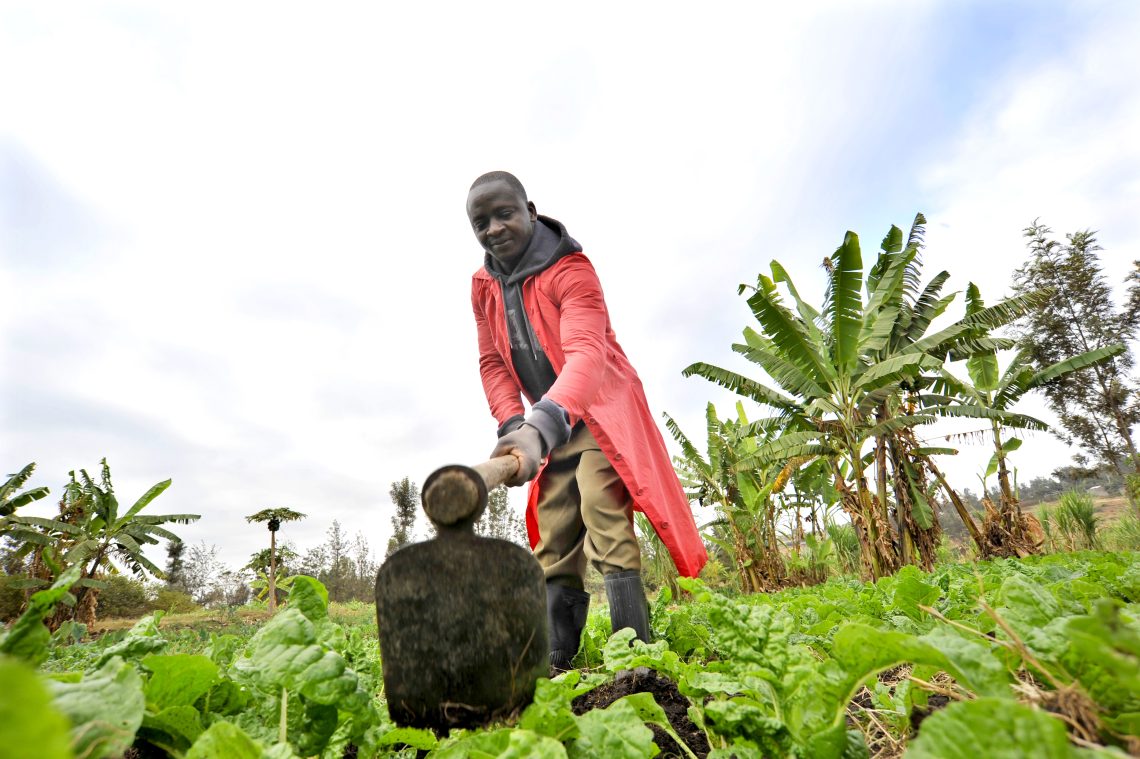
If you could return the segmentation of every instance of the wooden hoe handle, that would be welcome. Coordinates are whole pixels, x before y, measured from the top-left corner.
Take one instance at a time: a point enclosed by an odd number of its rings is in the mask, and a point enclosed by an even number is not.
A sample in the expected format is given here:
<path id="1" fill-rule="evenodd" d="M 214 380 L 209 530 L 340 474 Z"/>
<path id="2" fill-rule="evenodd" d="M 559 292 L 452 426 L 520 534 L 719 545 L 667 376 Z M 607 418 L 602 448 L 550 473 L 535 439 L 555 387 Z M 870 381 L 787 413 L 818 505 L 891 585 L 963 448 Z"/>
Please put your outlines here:
<path id="1" fill-rule="evenodd" d="M 447 466 L 433 472 L 425 482 L 422 493 L 422 506 L 429 517 L 437 526 L 447 527 L 471 524 L 479 518 L 486 506 L 488 491 L 508 481 L 516 475 L 520 466 L 520 460 L 514 455 L 507 454 L 471 467 L 461 466 Z"/>
<path id="2" fill-rule="evenodd" d="M 506 454 L 476 465 L 472 467 L 483 479 L 488 491 L 505 483 L 515 476 L 520 469 L 520 459 L 512 454 Z"/>

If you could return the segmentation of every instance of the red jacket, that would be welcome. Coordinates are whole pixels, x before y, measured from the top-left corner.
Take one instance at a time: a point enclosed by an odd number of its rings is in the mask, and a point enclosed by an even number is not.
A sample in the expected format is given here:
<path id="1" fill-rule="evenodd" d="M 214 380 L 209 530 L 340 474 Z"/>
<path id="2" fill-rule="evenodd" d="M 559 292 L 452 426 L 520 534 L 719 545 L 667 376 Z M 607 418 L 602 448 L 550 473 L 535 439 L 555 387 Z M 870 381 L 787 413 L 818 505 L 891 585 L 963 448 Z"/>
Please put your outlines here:
<path id="1" fill-rule="evenodd" d="M 569 411 L 572 425 L 582 418 L 630 492 L 636 509 L 646 513 L 682 576 L 696 577 L 707 559 L 707 552 L 697 530 L 690 507 L 649 407 L 637 374 L 617 342 L 610 323 L 599 280 L 589 260 L 582 253 L 572 253 L 523 283 L 523 305 L 539 342 L 559 377 L 545 396 Z M 492 414 L 499 424 L 524 411 L 519 381 L 513 365 L 500 285 L 481 267 L 472 278 L 472 302 L 478 333 L 480 375 Z M 536 511 L 540 486 L 538 477 L 530 484 L 526 522 L 532 547 L 538 543 Z"/>

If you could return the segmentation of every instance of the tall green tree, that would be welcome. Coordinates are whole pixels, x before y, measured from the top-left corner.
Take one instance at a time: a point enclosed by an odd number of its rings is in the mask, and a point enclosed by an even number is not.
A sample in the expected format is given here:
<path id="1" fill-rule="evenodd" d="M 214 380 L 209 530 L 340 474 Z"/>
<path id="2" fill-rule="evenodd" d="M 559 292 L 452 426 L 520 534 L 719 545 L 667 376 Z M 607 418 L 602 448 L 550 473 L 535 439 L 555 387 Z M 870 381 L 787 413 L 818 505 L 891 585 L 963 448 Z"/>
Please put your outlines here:
<path id="1" fill-rule="evenodd" d="M 987 513 L 979 546 L 982 556 L 1023 556 L 1037 552 L 1040 546 L 1040 528 L 1023 514 L 1012 486 L 1008 458 L 1023 443 L 1020 438 L 1007 435 L 1008 430 L 1049 430 L 1048 425 L 1032 416 L 1013 412 L 1012 408 L 1029 392 L 1050 386 L 1077 372 L 1110 360 L 1122 353 L 1125 347 L 1118 343 L 1073 356 L 1043 368 L 1033 367 L 1031 350 L 1022 347 L 1002 373 L 996 350 L 978 351 L 965 362 L 969 381 L 958 378 L 944 367 L 939 378 L 932 383 L 935 390 L 950 394 L 961 404 L 987 414 L 994 451 L 984 477 L 997 474 L 999 486 L 998 504 L 995 508 L 988 498 L 983 498 Z M 967 314 L 984 311 L 984 303 L 977 287 L 972 282 L 967 289 Z"/>
<path id="2" fill-rule="evenodd" d="M 246 517 L 248 523 L 266 523 L 271 535 L 270 556 L 270 564 L 268 576 L 268 610 L 272 613 L 276 611 L 277 550 L 276 534 L 280 528 L 282 522 L 302 520 L 306 515 L 288 508 L 278 507 L 262 510 Z"/>
<path id="3" fill-rule="evenodd" d="M 1115 308 L 1111 288 L 1103 273 L 1097 252 L 1102 249 L 1090 229 L 1067 234 L 1064 243 L 1052 237 L 1051 229 L 1037 220 L 1024 230 L 1030 253 L 1028 261 L 1014 273 L 1014 292 L 1021 293 L 1046 289 L 1053 295 L 1024 318 L 1019 329 L 1019 339 L 1033 364 L 1044 368 L 1073 357 L 1119 344 L 1127 345 L 1135 337 L 1140 315 L 1140 307 Z M 1140 396 L 1129 374 L 1134 362 L 1130 351 L 1125 350 L 1106 360 L 1056 378 L 1043 388 L 1050 408 L 1059 417 L 1066 442 L 1075 442 L 1122 476 L 1140 477 L 1140 462 L 1132 429 L 1140 420 Z"/>
<path id="4" fill-rule="evenodd" d="M 326 586 L 331 600 L 342 602 L 348 600 L 353 590 L 355 573 L 355 569 L 350 553 L 349 539 L 338 519 L 333 521 L 326 532 L 326 547 L 328 559 L 328 567 L 325 574 L 319 578 Z"/>
<path id="5" fill-rule="evenodd" d="M 417 484 L 406 477 L 401 480 L 392 483 L 390 490 L 390 496 L 395 507 L 395 511 L 391 519 L 393 533 L 389 541 L 385 555 L 389 556 L 398 549 L 412 542 L 415 522 L 420 508 L 420 493 Z"/>
<path id="6" fill-rule="evenodd" d="M 488 494 L 488 501 L 486 509 L 474 527 L 476 533 L 482 536 L 507 540 L 529 548 L 524 518 L 513 511 L 510 505 L 508 491 L 504 485 L 491 490 Z"/>
<path id="7" fill-rule="evenodd" d="M 171 589 L 183 592 L 187 592 L 184 575 L 185 567 L 184 559 L 185 545 L 181 540 L 168 541 L 167 548 L 167 563 L 165 573 L 166 586 Z"/>
<path id="8" fill-rule="evenodd" d="M 1125 317 L 1131 324 L 1140 324 L 1140 260 L 1133 261 L 1133 267 L 1126 278 L 1128 291 L 1128 300 L 1125 307 Z"/>

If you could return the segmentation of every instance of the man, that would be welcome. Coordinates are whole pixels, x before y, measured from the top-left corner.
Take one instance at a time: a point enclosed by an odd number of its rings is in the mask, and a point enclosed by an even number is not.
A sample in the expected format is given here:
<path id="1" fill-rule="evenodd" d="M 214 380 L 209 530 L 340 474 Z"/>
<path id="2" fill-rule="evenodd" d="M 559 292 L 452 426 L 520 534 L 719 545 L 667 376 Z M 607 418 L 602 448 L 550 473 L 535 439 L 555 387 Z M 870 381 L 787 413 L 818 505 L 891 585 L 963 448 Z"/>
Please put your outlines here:
<path id="1" fill-rule="evenodd" d="M 645 512 L 683 576 L 696 576 L 708 557 L 636 373 L 616 340 L 595 269 L 560 222 L 538 214 L 519 180 L 507 172 L 492 172 L 475 179 L 467 199 L 467 216 L 485 253 L 484 264 L 472 277 L 472 302 L 478 333 L 480 375 L 492 414 L 499 424 L 499 440 L 491 456 L 512 454 L 520 458 L 520 469 L 511 486 L 533 480 L 529 493 L 526 522 L 531 545 L 546 575 L 552 667 L 567 670 L 578 649 L 590 601 L 583 584 L 588 559 L 604 577 L 613 631 L 630 626 L 641 640 L 649 640 L 648 609 L 640 574 L 640 551 L 632 524 L 632 509 Z M 532 405 L 526 415 L 520 394 Z"/>

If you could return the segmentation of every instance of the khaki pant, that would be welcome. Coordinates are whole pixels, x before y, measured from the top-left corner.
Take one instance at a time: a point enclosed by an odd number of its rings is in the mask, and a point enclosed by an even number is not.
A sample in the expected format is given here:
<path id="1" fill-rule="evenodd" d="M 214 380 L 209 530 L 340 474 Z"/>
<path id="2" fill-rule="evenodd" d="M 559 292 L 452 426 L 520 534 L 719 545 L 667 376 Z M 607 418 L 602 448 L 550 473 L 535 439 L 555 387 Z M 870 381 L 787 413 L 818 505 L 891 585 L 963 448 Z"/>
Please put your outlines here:
<path id="1" fill-rule="evenodd" d="M 548 580 L 582 589 L 588 559 L 602 575 L 625 570 L 641 570 L 640 550 L 632 524 L 632 500 L 622 481 L 585 425 L 580 422 L 574 429 L 568 442 L 551 453 L 539 480 L 540 496 L 537 507 L 537 520 L 540 538 L 534 552 Z"/>

